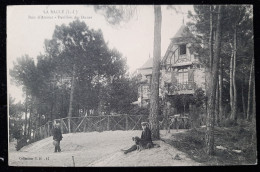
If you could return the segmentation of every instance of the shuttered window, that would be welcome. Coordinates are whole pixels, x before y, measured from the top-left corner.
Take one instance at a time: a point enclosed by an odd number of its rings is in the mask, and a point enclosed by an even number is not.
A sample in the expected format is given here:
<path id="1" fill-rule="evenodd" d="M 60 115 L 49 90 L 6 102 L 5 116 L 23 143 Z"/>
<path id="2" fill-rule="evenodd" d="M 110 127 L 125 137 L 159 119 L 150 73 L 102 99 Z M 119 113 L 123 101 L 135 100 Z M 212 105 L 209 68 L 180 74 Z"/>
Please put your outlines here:
<path id="1" fill-rule="evenodd" d="M 171 81 L 174 85 L 175 84 L 177 83 L 177 72 L 174 71 L 172 72 Z"/>
<path id="2" fill-rule="evenodd" d="M 190 69 L 192 70 L 189 70 L 188 75 L 188 81 L 190 82 L 194 82 L 194 69 Z"/>

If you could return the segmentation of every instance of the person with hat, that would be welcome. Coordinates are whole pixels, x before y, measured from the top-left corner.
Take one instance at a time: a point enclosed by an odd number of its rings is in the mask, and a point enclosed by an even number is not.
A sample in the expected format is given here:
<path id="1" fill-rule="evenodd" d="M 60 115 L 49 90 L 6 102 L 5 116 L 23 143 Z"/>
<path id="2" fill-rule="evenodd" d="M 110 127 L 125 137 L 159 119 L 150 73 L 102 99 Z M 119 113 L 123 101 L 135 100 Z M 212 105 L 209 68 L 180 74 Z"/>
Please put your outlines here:
<path id="1" fill-rule="evenodd" d="M 62 139 L 63 138 L 62 135 L 60 127 L 60 125 L 59 121 L 56 121 L 54 125 L 53 133 L 53 137 L 54 143 L 53 141 L 55 148 L 54 152 L 61 152 L 60 146 L 60 142 Z"/>
<path id="2" fill-rule="evenodd" d="M 142 130 L 141 138 L 142 142 L 146 143 L 144 144 L 149 144 L 149 142 L 152 146 L 153 144 L 151 136 L 151 130 L 149 128 L 149 123 L 147 122 L 142 122 L 141 124 L 142 128 L 143 132 Z M 137 145 L 133 145 L 133 146 L 126 150 L 122 150 L 124 151 L 124 154 L 126 154 L 133 151 L 137 150 Z"/>
<path id="3" fill-rule="evenodd" d="M 143 130 L 141 135 L 141 139 L 145 142 L 148 143 L 152 143 L 151 132 L 151 130 L 149 128 L 149 123 L 147 122 L 142 122 L 141 125 Z"/>

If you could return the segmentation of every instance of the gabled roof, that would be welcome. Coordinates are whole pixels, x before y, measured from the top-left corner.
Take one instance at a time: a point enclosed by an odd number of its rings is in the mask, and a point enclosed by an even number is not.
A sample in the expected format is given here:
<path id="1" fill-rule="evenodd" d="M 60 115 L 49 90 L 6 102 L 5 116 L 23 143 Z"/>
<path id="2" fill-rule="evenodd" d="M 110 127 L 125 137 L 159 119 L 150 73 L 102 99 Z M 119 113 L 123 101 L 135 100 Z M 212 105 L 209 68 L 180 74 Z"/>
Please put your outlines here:
<path id="1" fill-rule="evenodd" d="M 187 26 L 183 24 L 176 33 L 172 39 L 171 37 L 171 41 L 162 60 L 164 62 L 167 57 L 169 52 L 174 50 L 170 49 L 175 45 L 177 44 L 177 45 L 181 43 L 190 42 L 192 37 L 193 37 L 192 33 L 190 32 Z"/>
<path id="2" fill-rule="evenodd" d="M 172 39 L 176 38 L 185 37 L 192 37 L 192 35 L 187 26 L 183 24 L 176 33 Z"/>
<path id="3" fill-rule="evenodd" d="M 143 66 L 138 69 L 141 69 L 152 68 L 153 66 L 153 58 L 149 58 L 144 64 Z"/>

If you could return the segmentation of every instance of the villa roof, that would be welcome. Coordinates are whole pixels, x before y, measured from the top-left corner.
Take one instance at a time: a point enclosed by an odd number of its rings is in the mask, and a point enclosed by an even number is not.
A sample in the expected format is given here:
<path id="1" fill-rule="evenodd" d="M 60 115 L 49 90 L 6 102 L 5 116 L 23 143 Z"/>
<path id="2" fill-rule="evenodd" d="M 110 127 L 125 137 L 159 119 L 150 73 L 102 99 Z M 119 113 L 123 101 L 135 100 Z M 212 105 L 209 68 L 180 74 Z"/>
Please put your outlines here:
<path id="1" fill-rule="evenodd" d="M 144 64 L 141 68 L 140 66 L 140 69 L 152 68 L 153 64 L 153 58 L 149 58 Z"/>
<path id="2" fill-rule="evenodd" d="M 189 30 L 187 26 L 183 24 L 176 33 L 172 39 L 172 40 L 164 57 L 162 58 L 165 59 L 170 47 L 172 47 L 172 45 L 177 43 L 178 45 L 178 42 L 189 42 L 189 39 L 194 36 L 192 34 Z M 138 69 L 148 69 L 152 68 L 153 64 L 153 58 L 149 57 L 148 60 Z"/>
<path id="3" fill-rule="evenodd" d="M 176 38 L 185 37 L 192 37 L 192 35 L 187 26 L 183 24 L 176 33 L 172 39 Z"/>

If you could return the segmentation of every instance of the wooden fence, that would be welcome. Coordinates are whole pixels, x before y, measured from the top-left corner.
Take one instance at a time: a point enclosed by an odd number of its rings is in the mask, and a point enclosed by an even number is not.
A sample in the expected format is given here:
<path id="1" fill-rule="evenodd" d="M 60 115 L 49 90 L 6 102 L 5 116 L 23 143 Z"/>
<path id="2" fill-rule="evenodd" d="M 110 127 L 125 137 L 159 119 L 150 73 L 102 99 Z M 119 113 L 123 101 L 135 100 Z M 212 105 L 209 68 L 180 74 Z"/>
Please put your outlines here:
<path id="1" fill-rule="evenodd" d="M 33 142 L 52 136 L 53 123 L 57 120 L 60 122 L 61 130 L 63 134 L 67 133 L 85 132 L 91 132 L 96 131 L 100 132 L 104 131 L 125 130 L 142 130 L 141 122 L 145 121 L 148 122 L 148 115 L 105 115 L 103 116 L 95 116 L 77 117 L 65 118 L 57 119 L 50 121 L 33 131 L 31 137 L 29 138 L 29 142 L 26 141 L 27 144 Z M 169 129 L 173 127 L 177 129 L 181 126 L 181 128 L 190 128 L 190 122 L 189 118 L 176 115 L 169 117 L 168 121 L 170 122 L 168 128 Z M 158 123 L 161 130 L 164 126 L 163 121 Z M 69 131 L 69 120 L 70 122 L 70 132 Z"/>
<path id="2" fill-rule="evenodd" d="M 70 128 L 72 133 L 79 132 L 90 132 L 97 131 L 99 132 L 112 130 L 141 130 L 141 122 L 146 121 L 148 121 L 148 115 L 136 115 L 138 116 L 130 115 L 106 115 L 104 116 L 97 116 L 75 117 L 67 118 L 55 119 L 54 121 L 50 121 L 33 131 L 30 140 L 30 142 L 38 141 L 39 140 L 52 136 L 52 134 L 53 124 L 55 120 L 59 120 L 60 121 L 61 131 L 64 135 L 64 133 L 69 133 L 69 120 L 70 122 Z"/>

